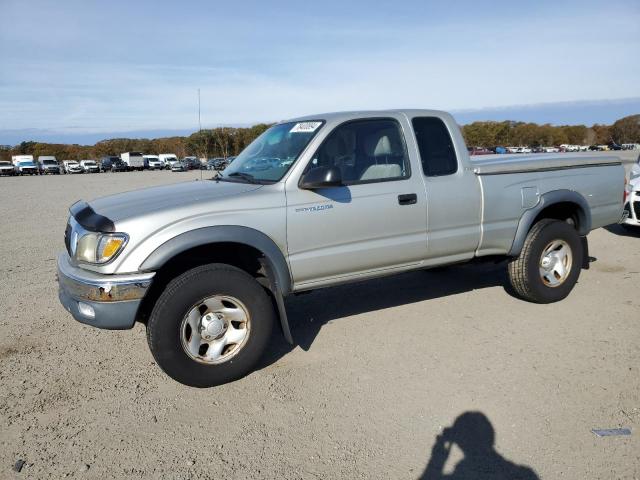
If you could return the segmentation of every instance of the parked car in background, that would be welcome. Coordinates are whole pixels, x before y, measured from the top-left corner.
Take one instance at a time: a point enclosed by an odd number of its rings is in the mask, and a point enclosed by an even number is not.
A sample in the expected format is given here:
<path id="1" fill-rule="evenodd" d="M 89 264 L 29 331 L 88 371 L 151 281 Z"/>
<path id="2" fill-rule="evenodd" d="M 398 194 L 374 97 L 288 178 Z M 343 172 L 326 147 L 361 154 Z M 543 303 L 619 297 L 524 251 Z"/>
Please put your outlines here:
<path id="1" fill-rule="evenodd" d="M 176 160 L 178 161 L 173 161 L 171 162 L 171 166 L 170 168 L 172 172 L 184 172 L 188 170 L 189 169 L 187 165 L 184 161 L 180 160 Z"/>
<path id="2" fill-rule="evenodd" d="M 82 167 L 77 161 L 73 160 L 65 160 L 64 159 L 63 164 L 64 173 L 70 174 L 81 173 L 84 171 Z"/>
<path id="3" fill-rule="evenodd" d="M 160 160 L 163 164 L 165 168 L 170 169 L 174 163 L 178 161 L 178 157 L 174 154 L 166 153 L 162 153 L 164 154 L 159 154 L 158 156 Z"/>
<path id="4" fill-rule="evenodd" d="M 608 148 L 609 150 L 618 151 L 622 150 L 622 146 L 614 142 L 612 142 L 608 144 Z"/>
<path id="5" fill-rule="evenodd" d="M 203 165 L 197 157 L 196 157 L 190 156 L 192 157 L 186 157 L 182 159 L 182 162 L 187 165 L 187 169 L 192 170 L 197 170 L 202 169 Z"/>
<path id="6" fill-rule="evenodd" d="M 11 161 L 14 166 L 16 166 L 19 162 L 23 162 L 22 161 L 35 163 L 34 161 L 34 157 L 31 155 L 13 155 Z"/>
<path id="7" fill-rule="evenodd" d="M 7 161 L 0 161 L 0 176 L 12 176 L 16 174 L 16 172 L 14 166 L 11 162 Z"/>
<path id="8" fill-rule="evenodd" d="M 127 167 L 118 156 L 103 156 L 99 161 L 100 172 L 124 171 L 126 171 Z M 120 170 L 114 168 L 114 164 L 117 164 L 121 165 Z"/>
<path id="9" fill-rule="evenodd" d="M 91 159 L 80 160 L 80 165 L 85 173 L 98 173 L 100 172 L 100 168 L 96 162 L 95 160 Z"/>
<path id="10" fill-rule="evenodd" d="M 36 164 L 32 161 L 19 161 L 14 165 L 15 171 L 18 175 L 39 175 L 39 170 Z"/>
<path id="11" fill-rule="evenodd" d="M 494 154 L 494 152 L 486 148 L 482 147 L 469 147 L 468 151 L 470 156 L 471 155 L 487 155 Z"/>
<path id="12" fill-rule="evenodd" d="M 508 153 L 507 149 L 505 147 L 501 146 L 494 146 L 496 147 L 492 148 L 492 151 L 497 154 L 504 154 Z"/>
<path id="13" fill-rule="evenodd" d="M 575 152 L 579 151 L 579 147 L 578 145 L 562 144 L 560 146 L 560 150 L 564 152 Z"/>
<path id="14" fill-rule="evenodd" d="M 216 158 L 209 159 L 206 165 L 206 169 L 209 170 L 216 170 L 220 171 L 227 167 L 228 162 L 225 158 L 221 157 L 218 157 Z"/>
<path id="15" fill-rule="evenodd" d="M 37 166 L 32 155 L 15 155 L 11 157 L 14 170 L 17 175 L 22 175 L 29 174 L 27 175 L 40 174 Z"/>
<path id="16" fill-rule="evenodd" d="M 55 156 L 38 156 L 38 166 L 41 174 L 60 174 L 61 172 L 60 164 L 58 162 Z"/>
<path id="17" fill-rule="evenodd" d="M 126 152 L 121 154 L 120 158 L 127 166 L 129 170 L 135 170 L 142 171 L 144 168 L 144 159 L 142 153 L 138 152 Z"/>
<path id="18" fill-rule="evenodd" d="M 143 156 L 145 167 L 146 168 L 150 170 L 156 170 L 165 168 L 163 163 L 157 155 L 145 155 Z"/>
<path id="19" fill-rule="evenodd" d="M 632 229 L 636 231 L 640 231 L 640 155 L 635 165 L 632 168 L 630 174 L 630 178 L 625 191 L 625 197 L 624 210 L 627 216 L 625 220 L 622 224 L 626 229 Z"/>
<path id="20" fill-rule="evenodd" d="M 557 147 L 544 147 L 545 153 L 559 153 L 560 151 L 561 150 Z"/>

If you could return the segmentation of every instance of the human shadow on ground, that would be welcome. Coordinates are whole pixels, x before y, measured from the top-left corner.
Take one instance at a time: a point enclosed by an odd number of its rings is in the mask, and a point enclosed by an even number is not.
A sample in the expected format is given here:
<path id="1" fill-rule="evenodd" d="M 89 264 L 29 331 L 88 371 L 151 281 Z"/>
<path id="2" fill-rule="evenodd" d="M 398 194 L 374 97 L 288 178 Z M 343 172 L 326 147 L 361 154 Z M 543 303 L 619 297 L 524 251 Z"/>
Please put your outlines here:
<path id="1" fill-rule="evenodd" d="M 431 452 L 431 456 L 424 471 L 418 480 L 539 480 L 538 475 L 529 467 L 513 463 L 506 459 L 495 450 L 495 431 L 489 420 L 483 413 L 470 411 L 460 415 L 451 427 L 446 428 L 437 436 Z M 457 463 L 450 474 L 445 474 L 444 469 L 450 454 L 451 448 L 455 443 L 462 451 L 465 457 Z"/>
<path id="2" fill-rule="evenodd" d="M 486 263 L 476 264 L 470 263 L 429 270 L 414 271 L 387 277 L 347 285 L 325 288 L 301 295 L 288 297 L 286 301 L 287 314 L 295 345 L 291 346 L 284 339 L 279 325 L 274 327 L 274 334 L 258 368 L 263 368 L 277 361 L 297 346 L 307 351 L 324 324 L 350 316 L 424 301 L 490 287 L 503 286 L 509 295 L 513 295 L 508 284 L 505 264 Z"/>

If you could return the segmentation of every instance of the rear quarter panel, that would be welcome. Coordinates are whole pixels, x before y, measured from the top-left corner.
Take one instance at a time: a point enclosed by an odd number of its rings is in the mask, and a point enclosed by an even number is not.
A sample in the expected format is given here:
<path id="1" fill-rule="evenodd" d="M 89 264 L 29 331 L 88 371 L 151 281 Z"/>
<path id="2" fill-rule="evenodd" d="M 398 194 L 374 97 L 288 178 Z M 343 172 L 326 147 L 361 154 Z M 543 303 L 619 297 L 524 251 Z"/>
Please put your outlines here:
<path id="1" fill-rule="evenodd" d="M 483 227 L 482 236 L 477 255 L 505 254 L 510 250 L 520 218 L 525 211 L 536 206 L 541 195 L 556 190 L 572 190 L 581 194 L 590 206 L 592 229 L 618 222 L 622 212 L 622 191 L 624 183 L 624 168 L 618 164 L 611 166 L 600 166 L 560 170 L 489 175 L 477 175 L 483 189 Z"/>

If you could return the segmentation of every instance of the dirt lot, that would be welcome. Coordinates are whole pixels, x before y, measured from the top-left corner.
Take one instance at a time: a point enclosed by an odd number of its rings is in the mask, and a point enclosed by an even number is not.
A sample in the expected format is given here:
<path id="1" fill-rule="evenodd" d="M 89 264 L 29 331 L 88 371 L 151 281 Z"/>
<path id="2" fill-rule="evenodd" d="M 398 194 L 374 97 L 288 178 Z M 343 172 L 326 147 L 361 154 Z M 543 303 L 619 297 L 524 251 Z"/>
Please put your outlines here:
<path id="1" fill-rule="evenodd" d="M 287 302 L 297 346 L 291 349 L 277 335 L 260 369 L 241 381 L 203 391 L 178 385 L 159 370 L 148 351 L 142 325 L 130 331 L 103 331 L 76 323 L 58 303 L 54 257 L 62 248 L 67 206 L 78 199 L 199 177 L 199 173 L 144 172 L 138 173 L 0 179 L 1 224 L 0 247 L 0 478 L 109 478 L 126 476 L 152 478 L 420 478 L 431 458 L 431 468 L 449 473 L 466 452 L 466 465 L 507 461 L 531 468 L 539 478 L 590 479 L 640 478 L 640 295 L 640 235 L 627 235 L 619 228 L 601 229 L 589 235 L 593 261 L 568 300 L 547 307 L 525 303 L 508 295 L 503 266 L 461 266 L 433 272 L 416 272 L 363 284 L 333 288 L 293 298 Z M 452 434 L 459 440 L 450 451 L 435 447 L 436 436 L 466 412 L 481 412 L 461 417 Z M 631 427 L 632 436 L 598 438 L 592 428 Z M 26 462 L 20 474 L 12 470 L 18 458 Z M 495 431 L 495 451 L 491 451 L 490 427 Z"/>

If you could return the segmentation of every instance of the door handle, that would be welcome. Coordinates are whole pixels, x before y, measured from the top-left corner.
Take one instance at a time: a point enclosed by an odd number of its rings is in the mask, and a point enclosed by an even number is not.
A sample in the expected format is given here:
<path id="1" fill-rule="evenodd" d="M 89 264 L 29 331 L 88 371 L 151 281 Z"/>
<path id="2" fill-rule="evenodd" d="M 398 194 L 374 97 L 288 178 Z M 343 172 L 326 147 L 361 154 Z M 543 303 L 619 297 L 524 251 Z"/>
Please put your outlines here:
<path id="1" fill-rule="evenodd" d="M 413 193 L 409 194 L 402 194 L 398 196 L 398 203 L 401 205 L 409 205 L 416 204 L 417 202 L 417 194 Z"/>

